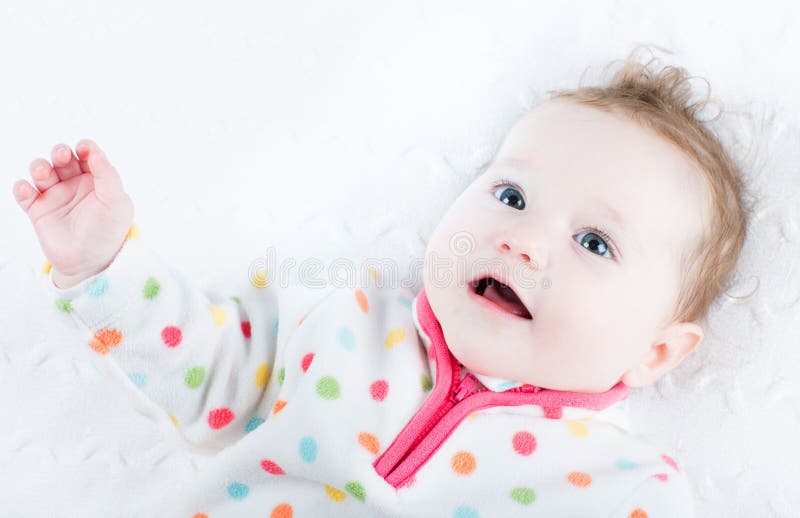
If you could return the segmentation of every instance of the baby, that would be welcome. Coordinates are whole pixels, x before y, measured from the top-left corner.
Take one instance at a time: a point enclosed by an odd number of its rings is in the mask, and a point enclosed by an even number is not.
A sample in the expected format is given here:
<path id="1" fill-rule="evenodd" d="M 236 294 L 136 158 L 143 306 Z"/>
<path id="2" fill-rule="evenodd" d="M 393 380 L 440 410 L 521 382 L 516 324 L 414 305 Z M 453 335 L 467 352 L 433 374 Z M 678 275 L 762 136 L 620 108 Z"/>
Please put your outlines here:
<path id="1" fill-rule="evenodd" d="M 488 168 L 454 202 L 427 243 L 423 289 L 418 293 L 384 284 L 375 271 L 358 285 L 322 290 L 278 285 L 272 272 L 262 268 L 226 295 L 201 291 L 148 247 L 133 223 L 133 205 L 116 170 L 96 143 L 84 138 L 73 151 L 63 144 L 52 149 L 52 164 L 39 158 L 30 165 L 35 187 L 20 179 L 14 186 L 15 199 L 30 217 L 50 266 L 48 287 L 59 310 L 83 331 L 86 344 L 165 411 L 193 453 L 218 453 L 170 501 L 185 516 L 443 516 L 461 518 L 502 516 L 668 518 L 693 516 L 692 491 L 676 460 L 631 432 L 625 406 L 629 388 L 650 385 L 679 364 L 704 338 L 699 322 L 735 267 L 747 227 L 738 169 L 713 134 L 697 121 L 684 69 L 668 67 L 656 73 L 629 57 L 607 86 L 556 92 L 522 116 L 509 132 Z"/>

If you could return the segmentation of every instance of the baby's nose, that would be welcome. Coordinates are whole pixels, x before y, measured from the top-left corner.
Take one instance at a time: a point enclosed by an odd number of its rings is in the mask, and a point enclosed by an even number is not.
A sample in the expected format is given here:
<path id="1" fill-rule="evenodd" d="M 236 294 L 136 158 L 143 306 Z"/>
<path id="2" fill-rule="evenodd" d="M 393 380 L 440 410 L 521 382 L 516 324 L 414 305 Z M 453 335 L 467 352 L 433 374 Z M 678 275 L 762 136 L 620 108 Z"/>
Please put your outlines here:
<path id="1" fill-rule="evenodd" d="M 539 265 L 534 257 L 533 259 L 530 254 L 525 251 L 519 251 L 517 246 L 512 247 L 507 241 L 501 242 L 499 247 L 501 252 L 510 252 L 516 254 L 527 264 L 534 269 L 538 269 Z"/>

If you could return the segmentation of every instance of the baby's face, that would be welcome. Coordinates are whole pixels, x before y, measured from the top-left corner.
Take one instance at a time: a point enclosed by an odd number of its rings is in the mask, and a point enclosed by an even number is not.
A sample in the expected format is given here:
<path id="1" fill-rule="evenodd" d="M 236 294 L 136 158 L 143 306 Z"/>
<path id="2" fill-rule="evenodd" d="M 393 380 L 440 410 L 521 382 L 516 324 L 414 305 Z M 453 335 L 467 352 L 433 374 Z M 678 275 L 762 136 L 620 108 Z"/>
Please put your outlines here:
<path id="1" fill-rule="evenodd" d="M 442 326 L 445 339 L 458 360 L 474 372 L 557 390 L 603 392 L 621 380 L 630 386 L 647 385 L 678 364 L 703 337 L 697 324 L 669 322 L 679 289 L 681 258 L 708 223 L 707 186 L 696 167 L 672 144 L 625 117 L 562 100 L 550 100 L 531 110 L 511 129 L 489 168 L 460 195 L 439 223 L 427 246 L 424 285 L 432 308 Z M 488 275 L 503 279 L 514 291 L 501 287 L 473 283 Z"/>

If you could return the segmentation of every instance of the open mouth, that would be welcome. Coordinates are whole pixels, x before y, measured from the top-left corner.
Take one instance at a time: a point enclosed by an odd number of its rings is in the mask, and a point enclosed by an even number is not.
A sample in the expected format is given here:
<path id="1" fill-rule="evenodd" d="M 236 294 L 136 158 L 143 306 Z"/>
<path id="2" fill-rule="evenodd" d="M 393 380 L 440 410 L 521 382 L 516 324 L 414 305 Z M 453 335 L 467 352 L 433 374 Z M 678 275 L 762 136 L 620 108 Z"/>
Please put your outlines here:
<path id="1" fill-rule="evenodd" d="M 477 295 L 486 299 L 504 311 L 525 319 L 532 319 L 532 315 L 512 288 L 489 276 L 471 282 L 472 291 Z"/>

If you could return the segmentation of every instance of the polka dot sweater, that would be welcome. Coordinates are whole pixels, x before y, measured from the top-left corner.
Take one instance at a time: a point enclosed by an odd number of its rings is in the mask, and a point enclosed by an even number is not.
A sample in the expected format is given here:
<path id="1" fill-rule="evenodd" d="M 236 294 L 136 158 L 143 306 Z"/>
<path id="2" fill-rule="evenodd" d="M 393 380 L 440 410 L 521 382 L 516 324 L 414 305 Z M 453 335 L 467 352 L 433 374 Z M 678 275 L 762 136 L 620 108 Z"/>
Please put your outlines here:
<path id="1" fill-rule="evenodd" d="M 525 516 L 556 517 L 682 518 L 694 516 L 690 486 L 674 458 L 631 433 L 626 411 L 628 388 L 622 383 L 601 395 L 556 391 L 470 373 L 451 355 L 425 293 L 381 286 L 376 274 L 364 285 L 321 289 L 279 285 L 262 269 L 224 294 L 200 290 L 166 262 L 133 230 L 107 269 L 66 290 L 56 287 L 49 272 L 49 289 L 60 312 L 80 326 L 87 346 L 167 414 L 189 452 L 206 459 L 194 480 L 182 480 L 178 488 L 165 489 L 165 499 L 186 518 L 265 516 L 276 518 L 331 516 L 429 516 L 461 518 Z"/>

